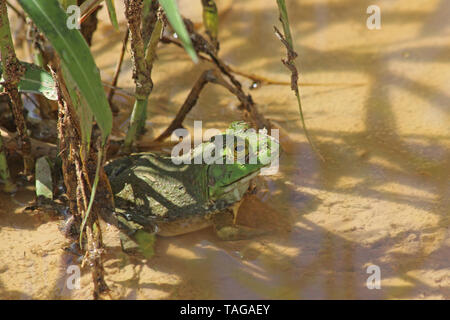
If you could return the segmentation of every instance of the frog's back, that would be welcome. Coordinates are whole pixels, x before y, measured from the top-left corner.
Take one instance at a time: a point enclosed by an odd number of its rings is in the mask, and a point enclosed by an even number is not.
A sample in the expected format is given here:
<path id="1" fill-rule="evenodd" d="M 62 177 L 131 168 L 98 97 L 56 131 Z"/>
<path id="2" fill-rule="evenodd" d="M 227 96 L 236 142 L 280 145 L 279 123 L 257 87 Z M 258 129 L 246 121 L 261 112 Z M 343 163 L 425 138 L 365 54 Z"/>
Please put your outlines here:
<path id="1" fill-rule="evenodd" d="M 167 228 L 185 230 L 192 228 L 199 229 L 210 225 L 208 217 L 215 209 L 214 205 L 207 200 L 206 190 L 206 174 L 203 166 L 186 164 L 176 165 L 169 157 L 156 153 L 142 153 L 120 158 L 109 163 L 105 168 L 109 178 L 115 199 L 116 211 L 124 216 L 127 220 L 135 222 L 144 227 L 158 227 L 162 233 L 173 234 Z"/>

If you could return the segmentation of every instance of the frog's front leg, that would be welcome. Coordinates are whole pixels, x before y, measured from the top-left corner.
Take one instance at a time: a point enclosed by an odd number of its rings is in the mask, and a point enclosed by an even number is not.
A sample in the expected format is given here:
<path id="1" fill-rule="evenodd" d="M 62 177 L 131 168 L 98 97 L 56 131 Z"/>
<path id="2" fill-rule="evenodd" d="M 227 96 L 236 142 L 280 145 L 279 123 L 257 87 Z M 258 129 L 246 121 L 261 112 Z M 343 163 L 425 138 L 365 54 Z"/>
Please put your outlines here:
<path id="1" fill-rule="evenodd" d="M 268 232 L 264 230 L 260 230 L 244 226 L 236 225 L 236 221 L 238 210 L 242 201 L 240 201 L 231 207 L 224 210 L 216 214 L 212 218 L 216 233 L 220 239 L 225 240 L 243 240 L 266 234 Z"/>

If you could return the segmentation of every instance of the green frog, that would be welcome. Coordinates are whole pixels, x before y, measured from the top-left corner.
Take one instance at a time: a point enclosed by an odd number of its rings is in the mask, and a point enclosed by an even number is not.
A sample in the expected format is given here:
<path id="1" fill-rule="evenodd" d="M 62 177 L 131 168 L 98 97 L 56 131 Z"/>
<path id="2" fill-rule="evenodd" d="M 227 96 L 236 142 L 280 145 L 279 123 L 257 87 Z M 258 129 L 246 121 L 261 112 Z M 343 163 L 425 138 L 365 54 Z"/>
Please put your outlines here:
<path id="1" fill-rule="evenodd" d="M 209 141 L 201 144 L 186 154 L 169 156 L 164 154 L 151 152 L 134 154 L 111 161 L 106 165 L 105 170 L 108 175 L 115 199 L 116 215 L 120 227 L 130 237 L 136 236 L 136 232 L 141 231 L 162 236 L 175 236 L 199 230 L 213 225 L 219 238 L 225 240 L 238 240 L 260 235 L 263 231 L 235 224 L 237 212 L 243 196 L 249 189 L 252 179 L 257 176 L 262 168 L 270 165 L 272 159 L 279 156 L 279 142 L 264 132 L 256 134 L 245 122 L 233 122 L 225 132 L 215 136 Z M 203 157 L 200 161 L 194 160 L 199 156 Z"/>

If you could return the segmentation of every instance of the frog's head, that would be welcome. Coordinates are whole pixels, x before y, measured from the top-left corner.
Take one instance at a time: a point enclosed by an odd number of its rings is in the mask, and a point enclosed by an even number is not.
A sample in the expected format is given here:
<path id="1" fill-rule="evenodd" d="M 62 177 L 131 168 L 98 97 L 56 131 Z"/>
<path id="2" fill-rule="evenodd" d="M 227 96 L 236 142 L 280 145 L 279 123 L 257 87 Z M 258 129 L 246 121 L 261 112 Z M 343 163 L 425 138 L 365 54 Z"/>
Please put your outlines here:
<path id="1" fill-rule="evenodd" d="M 211 140 L 210 149 L 214 144 L 214 150 L 213 154 L 214 162 L 209 164 L 207 171 L 209 194 L 209 198 L 213 200 L 217 200 L 221 199 L 228 203 L 235 202 L 241 199 L 243 195 L 248 189 L 251 179 L 258 175 L 261 169 L 270 165 L 279 155 L 279 142 L 274 138 L 268 135 L 266 130 L 261 130 L 257 132 L 249 127 L 245 122 L 233 122 L 225 133 L 214 137 Z"/>

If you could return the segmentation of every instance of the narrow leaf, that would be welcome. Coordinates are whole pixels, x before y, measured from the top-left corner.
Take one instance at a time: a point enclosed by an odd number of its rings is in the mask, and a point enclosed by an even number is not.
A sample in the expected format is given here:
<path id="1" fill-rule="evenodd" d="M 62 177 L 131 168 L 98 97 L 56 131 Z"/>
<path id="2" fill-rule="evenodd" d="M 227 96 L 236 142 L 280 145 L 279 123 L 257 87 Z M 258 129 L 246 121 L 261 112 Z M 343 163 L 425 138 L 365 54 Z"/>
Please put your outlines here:
<path id="1" fill-rule="evenodd" d="M 21 78 L 18 88 L 20 92 L 26 92 L 31 93 L 40 94 L 44 95 L 47 99 L 52 100 L 57 100 L 57 94 L 54 81 L 51 75 L 46 71 L 36 65 L 28 63 L 22 62 L 21 63 L 26 69 L 25 73 Z M 0 66 L 0 76 L 1 74 L 0 82 L 5 82 L 3 75 L 2 69 Z M 4 87 L 0 85 L 0 90 Z"/>
<path id="2" fill-rule="evenodd" d="M 60 57 L 63 64 L 67 69 L 90 108 L 101 130 L 104 144 L 112 128 L 112 114 L 105 95 L 101 81 L 100 74 L 87 44 L 79 31 L 75 29 L 69 29 L 66 23 L 68 18 L 65 12 L 61 8 L 57 0 L 19 0 L 20 4 L 33 21 L 49 40 Z"/>
<path id="3" fill-rule="evenodd" d="M 115 7 L 114 0 L 106 0 L 106 3 L 110 20 L 113 26 L 116 30 L 119 30 L 119 26 L 117 18 L 116 11 Z"/>
<path id="4" fill-rule="evenodd" d="M 194 62 L 194 63 L 198 63 L 198 58 L 195 49 L 194 49 L 190 38 L 183 21 L 181 17 L 175 0 L 159 0 L 160 5 L 162 6 L 171 25 L 174 30 L 181 41 L 186 51 Z"/>

